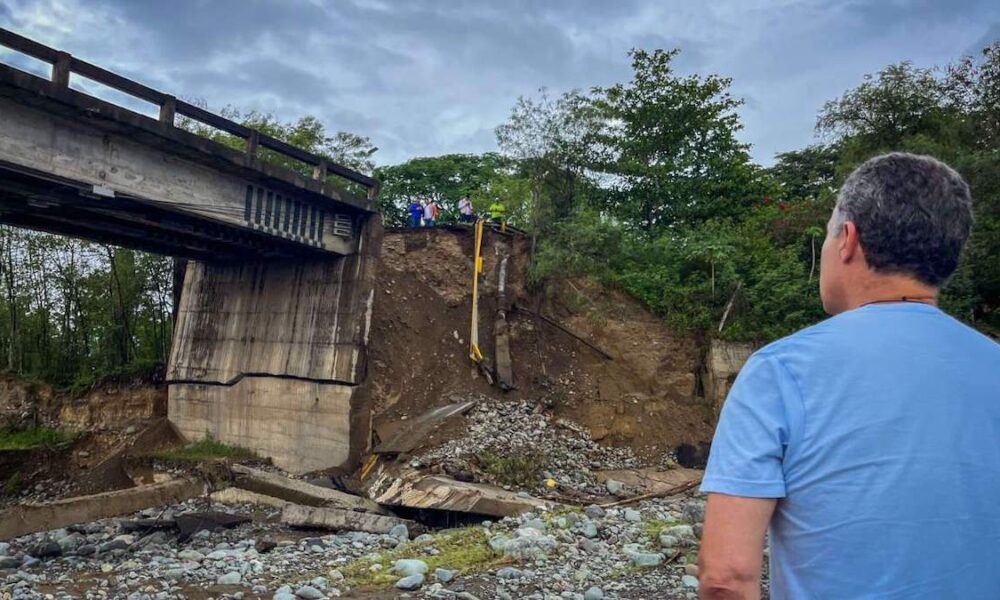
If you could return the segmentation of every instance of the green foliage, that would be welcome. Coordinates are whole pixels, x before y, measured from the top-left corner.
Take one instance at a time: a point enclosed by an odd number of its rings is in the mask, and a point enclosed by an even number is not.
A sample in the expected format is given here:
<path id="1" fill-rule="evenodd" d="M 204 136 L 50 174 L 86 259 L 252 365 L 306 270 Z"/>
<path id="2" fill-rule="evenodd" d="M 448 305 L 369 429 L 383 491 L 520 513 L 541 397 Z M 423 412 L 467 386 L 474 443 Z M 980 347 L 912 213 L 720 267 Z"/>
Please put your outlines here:
<path id="1" fill-rule="evenodd" d="M 178 448 L 161 451 L 154 454 L 155 457 L 170 460 L 200 461 L 226 459 L 250 459 L 258 456 L 248 449 L 223 443 L 214 439 L 212 435 L 207 433 L 203 439 Z"/>
<path id="2" fill-rule="evenodd" d="M 64 387 L 85 388 L 105 374 L 166 363 L 169 351 L 172 327 L 172 263 L 169 258 L 62 237 L 0 226 L 0 368 L 24 378 L 36 379 Z"/>
<path id="3" fill-rule="evenodd" d="M 862 160 L 885 151 L 900 150 L 936 155 L 959 170 L 972 187 L 977 221 L 964 261 L 942 297 L 942 307 L 982 329 L 1000 332 L 1000 209 L 1000 63 L 1000 43 L 985 50 L 980 60 L 965 59 L 945 69 L 919 69 L 907 63 L 890 66 L 824 107 L 816 126 L 828 142 L 779 155 L 774 166 L 764 171 L 749 163 L 744 147 L 736 141 L 738 101 L 728 95 L 728 80 L 714 75 L 678 77 L 670 64 L 677 52 L 633 52 L 633 79 L 628 83 L 594 90 L 588 99 L 605 116 L 601 127 L 584 139 L 588 168 L 572 210 L 549 225 L 535 256 L 530 278 L 536 287 L 556 277 L 594 277 L 630 293 L 682 331 L 760 342 L 779 337 L 824 318 L 818 292 L 819 256 L 838 185 Z"/>
<path id="4" fill-rule="evenodd" d="M 11 449 L 30 449 L 55 447 L 72 441 L 76 435 L 64 431 L 42 427 L 23 430 L 0 432 L 0 449 L 6 450 Z"/>
<path id="5" fill-rule="evenodd" d="M 438 568 L 457 570 L 462 576 L 481 572 L 510 561 L 492 549 L 488 544 L 489 539 L 484 529 L 478 526 L 458 529 L 452 529 L 433 535 L 433 539 L 425 542 L 403 544 L 396 549 L 373 555 L 365 556 L 348 563 L 339 569 L 344 576 L 347 583 L 354 587 L 367 588 L 386 587 L 392 585 L 399 579 L 398 575 L 391 575 L 389 571 L 395 561 L 401 559 L 418 558 L 426 562 L 431 573 Z M 424 553 L 431 548 L 438 550 L 436 554 Z M 381 565 L 380 569 L 372 570 L 372 565 Z"/>
<path id="6" fill-rule="evenodd" d="M 595 90 L 591 102 L 603 118 L 603 125 L 591 140 L 591 168 L 612 182 L 603 189 L 602 206 L 625 224 L 649 235 L 683 224 L 693 224 L 714 218 L 734 218 L 744 214 L 749 201 L 763 193 L 758 168 L 750 162 L 747 145 L 737 140 L 736 134 L 741 128 L 737 110 L 742 102 L 729 94 L 730 79 L 714 75 L 678 75 L 672 66 L 678 50 L 632 50 L 633 79 L 629 82 Z"/>
<path id="7" fill-rule="evenodd" d="M 679 522 L 667 519 L 661 519 L 654 518 L 643 521 L 642 526 L 644 536 L 653 547 L 660 547 L 659 540 L 659 536 L 662 530 L 680 524 Z"/>
<path id="8" fill-rule="evenodd" d="M 838 148 L 833 146 L 814 145 L 798 151 L 779 153 L 776 157 L 776 163 L 768 170 L 780 189 L 780 198 L 793 201 L 800 199 L 819 198 L 833 193 L 837 182 L 836 171 L 840 157 Z"/>
<path id="9" fill-rule="evenodd" d="M 535 454 L 526 454 L 514 456 L 502 456 L 488 450 L 483 450 L 476 455 L 476 460 L 481 470 L 491 476 L 496 483 L 506 486 L 532 489 L 540 483 L 544 463 L 542 456 Z"/>

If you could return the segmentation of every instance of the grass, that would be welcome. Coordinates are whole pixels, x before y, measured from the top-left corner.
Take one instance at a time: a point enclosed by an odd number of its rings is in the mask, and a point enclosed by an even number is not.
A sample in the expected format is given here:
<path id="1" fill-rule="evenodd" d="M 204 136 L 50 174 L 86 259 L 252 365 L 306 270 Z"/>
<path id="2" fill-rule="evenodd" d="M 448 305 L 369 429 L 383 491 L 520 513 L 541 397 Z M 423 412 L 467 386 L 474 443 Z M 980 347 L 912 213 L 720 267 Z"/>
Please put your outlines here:
<path id="1" fill-rule="evenodd" d="M 476 461 L 483 472 L 489 474 L 500 485 L 533 489 L 539 485 L 543 468 L 543 459 L 541 455 L 535 454 L 528 454 L 517 456 L 501 456 L 489 450 L 483 450 L 476 455 Z"/>
<path id="2" fill-rule="evenodd" d="M 392 585 L 400 578 L 388 572 L 396 560 L 407 558 L 417 558 L 426 562 L 429 568 L 428 575 L 432 575 L 435 569 L 440 567 L 458 571 L 462 575 L 479 572 L 504 564 L 509 564 L 510 560 L 492 550 L 488 543 L 488 536 L 481 527 L 469 527 L 445 531 L 435 535 L 433 541 L 405 544 L 398 548 L 374 555 L 366 556 L 349 563 L 339 569 L 351 586 L 365 588 L 374 588 Z M 422 551 L 433 547 L 441 552 L 436 555 L 429 555 Z M 371 567 L 376 564 L 382 565 L 380 570 L 372 571 Z"/>
<path id="3" fill-rule="evenodd" d="M 181 447 L 169 449 L 157 452 L 152 455 L 156 458 L 171 460 L 202 461 L 220 459 L 240 459 L 257 458 L 256 454 L 248 449 L 223 443 L 215 439 L 210 434 L 201 440 Z"/>
<path id="4" fill-rule="evenodd" d="M 0 449 L 23 449 L 52 448 L 69 442 L 76 438 L 74 434 L 46 427 L 35 428 L 17 431 L 6 431 L 0 432 Z"/>
<path id="5" fill-rule="evenodd" d="M 643 523 L 643 527 L 646 538 L 657 548 L 659 548 L 659 535 L 662 530 L 668 527 L 670 527 L 681 524 L 673 520 L 657 519 L 651 519 Z"/>

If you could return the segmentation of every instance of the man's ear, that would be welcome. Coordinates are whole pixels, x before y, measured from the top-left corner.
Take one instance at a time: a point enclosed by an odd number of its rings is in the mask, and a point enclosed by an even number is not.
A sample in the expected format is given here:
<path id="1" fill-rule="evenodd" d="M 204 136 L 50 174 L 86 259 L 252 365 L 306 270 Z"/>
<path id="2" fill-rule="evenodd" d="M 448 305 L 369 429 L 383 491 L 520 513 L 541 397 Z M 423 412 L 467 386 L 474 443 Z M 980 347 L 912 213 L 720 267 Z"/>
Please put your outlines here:
<path id="1" fill-rule="evenodd" d="M 841 260 L 845 263 L 851 262 L 860 255 L 860 239 L 856 224 L 850 221 L 846 221 L 842 224 L 838 242 L 838 249 Z"/>

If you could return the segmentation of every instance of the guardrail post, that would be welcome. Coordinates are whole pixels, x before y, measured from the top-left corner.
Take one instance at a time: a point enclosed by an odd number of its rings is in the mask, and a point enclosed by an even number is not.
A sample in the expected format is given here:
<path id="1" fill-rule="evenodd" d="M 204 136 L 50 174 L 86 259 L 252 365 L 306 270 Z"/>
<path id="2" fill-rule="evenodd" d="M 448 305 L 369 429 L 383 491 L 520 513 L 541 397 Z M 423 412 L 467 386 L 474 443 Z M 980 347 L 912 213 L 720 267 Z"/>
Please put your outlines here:
<path id="1" fill-rule="evenodd" d="M 174 126 L 176 111 L 176 98 L 172 96 L 168 96 L 164 100 L 160 107 L 159 116 L 159 121 L 170 126 Z"/>
<path id="2" fill-rule="evenodd" d="M 254 162 L 256 156 L 259 143 L 260 133 L 253 129 L 247 139 L 246 150 L 246 164 L 250 167 Z"/>
<path id="3" fill-rule="evenodd" d="M 56 60 L 53 64 L 51 74 L 51 79 L 55 86 L 61 88 L 68 88 L 71 71 L 72 58 L 70 54 L 65 52 L 59 52 L 57 56 Z"/>

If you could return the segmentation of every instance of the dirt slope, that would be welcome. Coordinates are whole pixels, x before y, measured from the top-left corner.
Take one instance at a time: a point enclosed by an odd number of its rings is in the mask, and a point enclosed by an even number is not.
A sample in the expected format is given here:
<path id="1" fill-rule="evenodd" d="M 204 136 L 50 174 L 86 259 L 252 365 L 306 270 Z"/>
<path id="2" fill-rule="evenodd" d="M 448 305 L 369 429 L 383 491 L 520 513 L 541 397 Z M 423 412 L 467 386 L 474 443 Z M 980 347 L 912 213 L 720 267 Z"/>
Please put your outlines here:
<path id="1" fill-rule="evenodd" d="M 371 335 L 371 369 L 376 426 L 416 415 L 459 398 L 484 396 L 537 403 L 542 409 L 589 426 L 594 438 L 613 445 L 630 446 L 641 454 L 658 455 L 681 444 L 707 441 L 712 434 L 711 412 L 696 394 L 697 348 L 692 340 L 674 335 L 662 322 L 627 296 L 584 281 L 562 283 L 543 294 L 530 292 L 525 288 L 529 241 L 488 232 L 484 244 L 484 269 L 480 301 L 480 341 L 488 360 L 493 356 L 493 336 L 499 256 L 508 252 L 508 293 L 518 307 L 509 317 L 515 390 L 505 393 L 488 384 L 469 359 L 473 235 L 471 229 L 387 231 L 383 245 Z M 547 315 L 612 355 L 611 361 L 566 333 L 536 317 L 532 311 Z"/>

